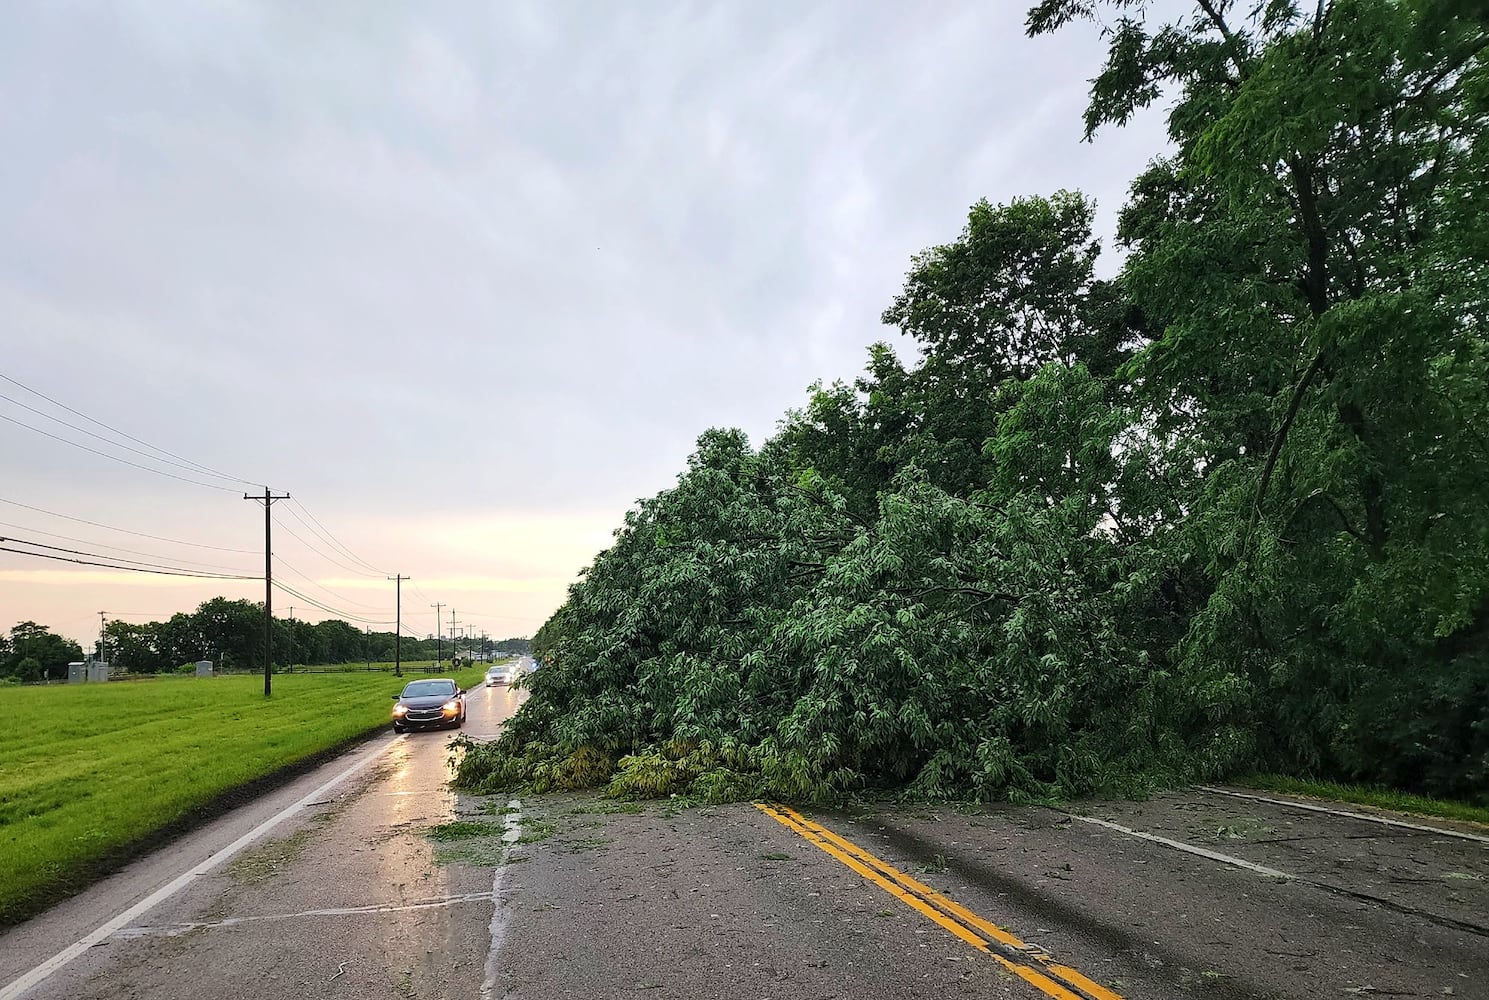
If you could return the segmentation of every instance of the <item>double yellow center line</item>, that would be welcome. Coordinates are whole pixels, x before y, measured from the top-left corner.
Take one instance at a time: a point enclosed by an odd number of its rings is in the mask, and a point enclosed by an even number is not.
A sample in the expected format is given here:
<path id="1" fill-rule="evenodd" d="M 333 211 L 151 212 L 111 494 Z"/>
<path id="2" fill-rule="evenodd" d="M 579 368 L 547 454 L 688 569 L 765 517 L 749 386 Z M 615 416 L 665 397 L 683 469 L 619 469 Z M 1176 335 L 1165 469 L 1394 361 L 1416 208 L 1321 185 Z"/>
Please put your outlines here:
<path id="1" fill-rule="evenodd" d="M 785 806 L 757 804 L 760 810 L 869 881 L 974 948 L 991 956 L 994 960 L 1047 995 L 1062 1000 L 1124 1000 L 1120 995 L 1093 981 L 1074 969 L 1061 964 L 1037 946 L 1029 944 L 835 833 Z"/>

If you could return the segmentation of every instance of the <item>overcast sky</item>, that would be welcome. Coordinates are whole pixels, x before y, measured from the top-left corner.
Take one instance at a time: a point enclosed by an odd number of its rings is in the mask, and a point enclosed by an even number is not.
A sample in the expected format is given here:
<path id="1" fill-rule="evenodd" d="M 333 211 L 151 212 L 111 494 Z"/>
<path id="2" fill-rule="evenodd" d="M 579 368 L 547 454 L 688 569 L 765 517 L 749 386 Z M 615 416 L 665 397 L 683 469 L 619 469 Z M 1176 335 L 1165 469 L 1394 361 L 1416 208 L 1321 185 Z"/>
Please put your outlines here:
<path id="1" fill-rule="evenodd" d="M 704 428 L 739 425 L 758 443 L 815 379 L 851 378 L 874 341 L 897 337 L 877 321 L 917 250 L 955 238 L 970 203 L 1079 187 L 1098 200 L 1107 232 L 1130 179 L 1162 146 L 1155 118 L 1082 144 L 1080 113 L 1103 46 L 1091 27 L 1031 41 L 1023 35 L 1023 2 L 429 3 L 8 2 L 0 60 L 0 373 L 146 442 L 216 470 L 289 491 L 354 557 L 333 562 L 297 507 L 276 506 L 282 579 L 325 603 L 375 620 L 392 619 L 393 586 L 370 569 L 405 574 L 405 620 L 420 634 L 434 631 L 432 600 L 497 635 L 532 634 L 637 498 L 668 487 Z M 262 574 L 263 513 L 229 480 L 207 489 L 131 468 L 19 427 L 13 420 L 178 475 L 0 398 L 0 533 L 82 550 Z M 262 598 L 262 583 L 184 580 L 91 570 L 0 553 L 0 629 L 29 618 L 91 643 L 101 609 L 137 621 L 189 609 L 214 594 Z M 2 381 L 0 394 L 107 436 L 104 430 Z M 275 609 L 318 620 L 326 615 L 280 594 Z M 15 502 L 108 525 L 108 530 L 14 506 Z M 231 550 L 190 547 L 111 530 L 117 528 Z"/>

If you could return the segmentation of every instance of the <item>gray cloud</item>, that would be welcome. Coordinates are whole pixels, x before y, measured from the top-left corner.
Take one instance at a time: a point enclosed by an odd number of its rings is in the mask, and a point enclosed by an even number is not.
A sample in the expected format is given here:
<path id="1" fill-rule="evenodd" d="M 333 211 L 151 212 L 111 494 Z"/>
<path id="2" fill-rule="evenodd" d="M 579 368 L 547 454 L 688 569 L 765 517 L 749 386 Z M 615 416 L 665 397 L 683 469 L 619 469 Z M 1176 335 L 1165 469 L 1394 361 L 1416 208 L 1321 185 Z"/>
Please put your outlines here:
<path id="1" fill-rule="evenodd" d="M 1094 34 L 1024 39 L 1021 3 L 536 3 L 433 5 L 140 3 L 11 5 L 0 47 L 0 341 L 6 371 L 133 433 L 209 464 L 315 496 L 318 510 L 349 525 L 450 518 L 565 514 L 616 521 L 629 501 L 667 485 L 703 427 L 739 424 L 759 440 L 814 378 L 852 377 L 872 341 L 894 336 L 877 322 L 915 250 L 955 237 L 970 203 L 1079 186 L 1101 200 L 1108 226 L 1128 180 L 1162 143 L 1155 120 L 1081 144 L 1079 110 L 1102 49 Z M 135 473 L 1 425 L 6 489 L 69 511 L 123 511 L 140 523 L 184 523 L 251 539 L 243 503 Z M 368 527 L 357 551 L 392 543 Z"/>

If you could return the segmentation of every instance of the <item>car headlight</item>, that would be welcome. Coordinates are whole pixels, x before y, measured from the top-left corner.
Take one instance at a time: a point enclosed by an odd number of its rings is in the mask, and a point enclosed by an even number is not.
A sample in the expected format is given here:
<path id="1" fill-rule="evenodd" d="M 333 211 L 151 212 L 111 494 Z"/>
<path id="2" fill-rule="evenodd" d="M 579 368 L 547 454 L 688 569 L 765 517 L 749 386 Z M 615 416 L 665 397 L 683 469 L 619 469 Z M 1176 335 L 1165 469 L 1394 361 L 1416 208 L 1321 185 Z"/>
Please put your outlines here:
<path id="1" fill-rule="evenodd" d="M 458 711 L 459 705 L 457 701 L 452 700 L 445 703 L 442 708 L 445 713 L 454 713 Z"/>
<path id="2" fill-rule="evenodd" d="M 393 709 L 393 716 L 403 716 L 407 714 L 408 708 L 402 704 L 396 704 Z"/>

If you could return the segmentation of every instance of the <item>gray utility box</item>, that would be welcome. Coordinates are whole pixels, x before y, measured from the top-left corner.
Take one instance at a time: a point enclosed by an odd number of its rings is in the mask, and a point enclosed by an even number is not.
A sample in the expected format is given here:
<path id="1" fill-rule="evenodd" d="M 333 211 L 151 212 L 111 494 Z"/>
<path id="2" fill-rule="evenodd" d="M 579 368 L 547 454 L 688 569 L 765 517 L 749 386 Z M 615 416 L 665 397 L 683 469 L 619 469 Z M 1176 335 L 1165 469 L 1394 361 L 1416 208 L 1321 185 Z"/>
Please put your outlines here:
<path id="1" fill-rule="evenodd" d="M 107 681 L 109 677 L 109 663 L 105 661 L 95 661 L 72 662 L 68 664 L 68 683 L 75 683 Z"/>
<path id="2" fill-rule="evenodd" d="M 214 665 L 212 660 L 202 660 L 195 663 L 195 673 L 197 677 L 210 677 L 214 676 Z"/>

